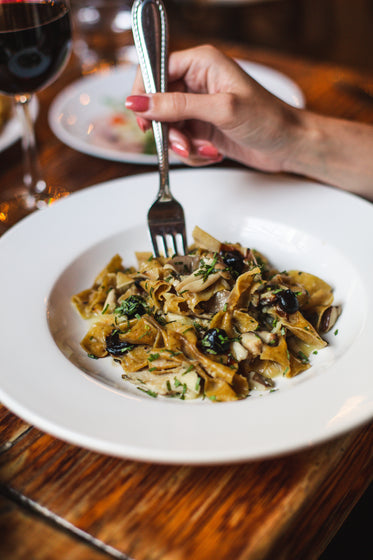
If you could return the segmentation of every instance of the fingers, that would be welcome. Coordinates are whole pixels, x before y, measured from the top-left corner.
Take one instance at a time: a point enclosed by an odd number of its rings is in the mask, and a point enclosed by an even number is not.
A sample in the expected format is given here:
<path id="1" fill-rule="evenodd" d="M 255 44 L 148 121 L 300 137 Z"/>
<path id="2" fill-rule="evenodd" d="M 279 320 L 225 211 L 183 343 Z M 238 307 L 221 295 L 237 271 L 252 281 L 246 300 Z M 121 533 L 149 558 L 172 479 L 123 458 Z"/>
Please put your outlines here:
<path id="1" fill-rule="evenodd" d="M 181 92 L 171 92 L 161 94 L 137 95 L 127 97 L 125 104 L 127 108 L 138 114 L 142 119 L 151 120 L 155 120 L 163 122 L 178 122 L 186 120 L 195 119 L 210 123 L 218 127 L 234 126 L 236 118 L 239 113 L 237 110 L 239 102 L 238 97 L 231 93 L 201 94 L 197 94 Z"/>
<path id="2" fill-rule="evenodd" d="M 185 161 L 189 158 L 192 151 L 192 144 L 188 135 L 179 130 L 180 129 L 170 128 L 169 131 L 169 146 L 172 151 L 181 159 Z"/>
<path id="3" fill-rule="evenodd" d="M 186 164 L 196 166 L 206 165 L 219 162 L 223 159 L 223 155 L 219 151 L 212 143 L 202 139 L 197 139 L 189 136 L 187 132 L 180 131 L 179 129 L 170 128 L 169 135 L 169 145 L 171 150 Z"/>
<path id="4" fill-rule="evenodd" d="M 214 79 L 222 80 L 222 74 L 228 73 L 230 77 L 236 73 L 242 73 L 238 66 L 233 60 L 211 45 L 204 45 L 183 50 L 172 52 L 169 57 L 168 66 L 168 74 L 169 90 L 176 91 L 180 90 L 180 84 L 182 84 L 182 90 L 186 88 L 190 91 L 211 91 L 210 87 L 216 91 Z M 132 90 L 133 95 L 145 93 L 144 85 L 140 68 L 138 67 Z"/>

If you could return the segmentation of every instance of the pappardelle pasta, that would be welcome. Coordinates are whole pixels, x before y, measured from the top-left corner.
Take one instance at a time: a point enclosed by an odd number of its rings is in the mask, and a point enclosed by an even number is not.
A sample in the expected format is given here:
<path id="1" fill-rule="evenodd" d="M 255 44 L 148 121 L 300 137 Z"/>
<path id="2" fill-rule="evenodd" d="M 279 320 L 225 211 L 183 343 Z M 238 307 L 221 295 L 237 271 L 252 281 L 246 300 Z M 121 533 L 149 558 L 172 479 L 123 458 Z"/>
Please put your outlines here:
<path id="1" fill-rule="evenodd" d="M 246 248 L 238 243 L 222 243 L 196 226 L 193 232 L 194 243 L 185 256 L 154 258 L 151 253 L 136 253 L 138 268 L 125 268 L 119 255 L 115 255 L 89 288 L 73 296 L 72 301 L 82 317 L 90 321 L 89 330 L 81 342 L 82 349 L 93 359 L 110 357 L 123 368 L 122 377 L 150 396 L 164 396 L 181 399 L 207 398 L 213 401 L 231 401 L 245 398 L 254 390 L 274 390 L 276 376 L 293 377 L 309 368 L 311 355 L 328 345 L 321 336 L 333 327 L 341 312 L 341 307 L 333 304 L 333 293 L 330 285 L 310 273 L 294 270 L 280 272 L 272 267 L 267 259 L 256 250 Z"/>

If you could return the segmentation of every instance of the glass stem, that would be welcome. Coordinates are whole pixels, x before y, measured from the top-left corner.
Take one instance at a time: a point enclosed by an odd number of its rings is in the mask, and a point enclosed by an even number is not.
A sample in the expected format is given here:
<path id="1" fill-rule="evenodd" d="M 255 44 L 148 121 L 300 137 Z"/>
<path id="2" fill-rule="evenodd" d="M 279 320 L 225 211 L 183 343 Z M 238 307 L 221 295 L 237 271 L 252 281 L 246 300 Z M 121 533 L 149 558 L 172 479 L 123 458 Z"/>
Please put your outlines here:
<path id="1" fill-rule="evenodd" d="M 38 158 L 35 134 L 33 121 L 30 112 L 30 103 L 33 96 L 29 94 L 15 95 L 17 112 L 22 126 L 23 133 L 22 137 L 23 159 L 24 170 L 23 181 L 26 188 L 31 197 L 39 198 L 42 193 L 46 190 L 46 183 L 42 178 Z"/>

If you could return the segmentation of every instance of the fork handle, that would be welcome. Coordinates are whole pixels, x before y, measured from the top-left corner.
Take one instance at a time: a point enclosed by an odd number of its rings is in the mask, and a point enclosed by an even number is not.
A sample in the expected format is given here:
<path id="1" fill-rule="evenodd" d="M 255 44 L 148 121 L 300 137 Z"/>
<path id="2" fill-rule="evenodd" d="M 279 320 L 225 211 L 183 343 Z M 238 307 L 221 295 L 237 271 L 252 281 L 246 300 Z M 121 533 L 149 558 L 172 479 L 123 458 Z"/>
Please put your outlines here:
<path id="1" fill-rule="evenodd" d="M 135 0 L 131 11 L 133 35 L 146 92 L 151 93 L 163 92 L 167 91 L 168 51 L 168 25 L 165 7 L 161 0 Z M 172 198 L 169 186 L 168 132 L 168 125 L 157 121 L 152 121 L 155 142 L 157 151 L 160 176 L 160 187 L 157 200 L 167 201 Z"/>

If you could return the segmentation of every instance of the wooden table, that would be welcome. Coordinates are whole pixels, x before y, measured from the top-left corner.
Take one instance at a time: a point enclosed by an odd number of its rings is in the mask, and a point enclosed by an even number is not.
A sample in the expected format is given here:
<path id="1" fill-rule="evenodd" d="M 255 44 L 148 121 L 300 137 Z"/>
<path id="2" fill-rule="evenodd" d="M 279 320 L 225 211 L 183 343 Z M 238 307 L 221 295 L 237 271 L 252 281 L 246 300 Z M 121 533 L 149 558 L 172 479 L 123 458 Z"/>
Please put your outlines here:
<path id="1" fill-rule="evenodd" d="M 0 557 L 7 560 L 34 559 L 95 560 L 109 558 L 144 560 L 249 560 L 316 559 L 332 538 L 373 478 L 373 422 L 327 443 L 281 458 L 227 466 L 203 467 L 154 465 L 104 456 L 60 441 L 27 424 L 2 406 L 0 412 L 1 456 Z M 341 91 L 336 85 L 341 80 L 363 85 L 372 84 L 372 76 L 361 75 L 350 70 L 242 47 L 224 46 L 230 54 L 269 65 L 285 73 L 295 80 L 305 93 L 308 107 L 322 113 L 373 123 L 373 103 L 356 98 L 353 94 Z M 64 145 L 54 137 L 47 124 L 47 112 L 54 95 L 68 83 L 80 76 L 76 62 L 73 58 L 62 77 L 39 95 L 41 109 L 36 128 L 43 170 L 48 181 L 74 191 L 105 180 L 155 170 L 150 167 L 105 161 L 81 154 Z M 20 180 L 20 143 L 0 154 L 0 188 Z"/>

